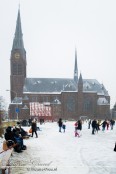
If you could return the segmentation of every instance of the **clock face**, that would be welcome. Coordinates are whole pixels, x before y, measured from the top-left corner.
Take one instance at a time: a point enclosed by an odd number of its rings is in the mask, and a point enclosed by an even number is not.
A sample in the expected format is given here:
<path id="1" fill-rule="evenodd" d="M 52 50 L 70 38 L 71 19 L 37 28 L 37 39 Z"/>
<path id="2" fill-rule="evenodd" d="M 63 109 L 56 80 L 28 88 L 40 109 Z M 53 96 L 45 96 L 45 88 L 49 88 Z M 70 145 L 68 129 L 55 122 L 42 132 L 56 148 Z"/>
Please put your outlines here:
<path id="1" fill-rule="evenodd" d="M 19 59 L 20 58 L 20 54 L 19 53 L 15 53 L 15 55 L 14 55 L 16 59 Z"/>

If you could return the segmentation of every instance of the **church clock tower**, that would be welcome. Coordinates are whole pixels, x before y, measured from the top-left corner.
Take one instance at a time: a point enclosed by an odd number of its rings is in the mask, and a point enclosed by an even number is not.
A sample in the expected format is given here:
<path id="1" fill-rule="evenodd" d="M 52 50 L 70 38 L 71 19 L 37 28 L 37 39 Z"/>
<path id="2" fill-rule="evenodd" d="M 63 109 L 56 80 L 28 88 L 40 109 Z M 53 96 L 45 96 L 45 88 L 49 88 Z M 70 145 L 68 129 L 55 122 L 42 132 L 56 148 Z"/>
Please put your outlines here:
<path id="1" fill-rule="evenodd" d="M 21 25 L 20 10 L 19 8 L 18 13 L 16 25 L 15 35 L 13 40 L 13 44 L 11 52 L 10 65 L 10 83 L 11 87 L 10 85 L 11 97 L 11 101 L 16 97 L 22 97 L 23 91 L 24 82 L 26 77 L 26 52 L 24 48 L 23 39 L 23 38 L 22 30 Z"/>

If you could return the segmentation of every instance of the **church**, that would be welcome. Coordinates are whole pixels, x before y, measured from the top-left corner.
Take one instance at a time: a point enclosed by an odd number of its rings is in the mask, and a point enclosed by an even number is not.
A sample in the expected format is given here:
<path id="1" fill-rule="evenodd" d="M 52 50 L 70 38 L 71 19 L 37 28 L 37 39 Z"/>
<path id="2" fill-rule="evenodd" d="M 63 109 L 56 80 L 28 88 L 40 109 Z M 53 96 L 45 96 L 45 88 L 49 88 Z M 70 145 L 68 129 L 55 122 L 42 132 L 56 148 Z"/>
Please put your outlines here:
<path id="1" fill-rule="evenodd" d="M 83 79 L 81 72 L 78 76 L 77 53 L 75 49 L 74 66 L 74 74 L 73 78 L 40 78 L 42 77 L 35 78 L 31 78 L 27 77 L 27 64 L 26 51 L 24 47 L 23 37 L 21 23 L 20 10 L 19 8 L 16 24 L 15 34 L 14 36 L 10 59 L 10 88 L 11 102 L 9 105 L 9 119 L 16 119 L 21 120 L 33 118 L 48 120 L 53 120 L 51 121 L 57 120 L 61 118 L 65 120 L 77 120 L 81 118 L 94 119 L 92 118 L 100 119 L 104 119 L 110 117 L 110 97 L 104 85 L 99 83 L 96 79 Z"/>

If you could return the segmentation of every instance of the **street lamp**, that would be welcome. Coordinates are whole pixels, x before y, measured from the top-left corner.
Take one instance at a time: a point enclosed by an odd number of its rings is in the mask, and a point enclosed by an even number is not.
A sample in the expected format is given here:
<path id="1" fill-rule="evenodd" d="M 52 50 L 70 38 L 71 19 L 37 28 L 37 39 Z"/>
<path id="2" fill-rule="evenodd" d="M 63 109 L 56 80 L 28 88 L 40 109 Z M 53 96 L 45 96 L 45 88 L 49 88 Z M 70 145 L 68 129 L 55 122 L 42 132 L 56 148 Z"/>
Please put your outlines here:
<path id="1" fill-rule="evenodd" d="M 0 96 L 0 124 L 1 122 L 3 117 L 1 116 L 4 116 L 6 110 L 5 109 L 5 104 L 4 106 L 5 102 L 2 96 Z"/>
<path id="2" fill-rule="evenodd" d="M 10 91 L 14 93 L 15 93 L 16 97 L 16 110 L 15 111 L 17 115 L 17 121 L 18 119 L 18 113 L 19 111 L 18 106 L 17 93 L 16 91 L 6 89 L 8 90 L 5 91 Z"/>

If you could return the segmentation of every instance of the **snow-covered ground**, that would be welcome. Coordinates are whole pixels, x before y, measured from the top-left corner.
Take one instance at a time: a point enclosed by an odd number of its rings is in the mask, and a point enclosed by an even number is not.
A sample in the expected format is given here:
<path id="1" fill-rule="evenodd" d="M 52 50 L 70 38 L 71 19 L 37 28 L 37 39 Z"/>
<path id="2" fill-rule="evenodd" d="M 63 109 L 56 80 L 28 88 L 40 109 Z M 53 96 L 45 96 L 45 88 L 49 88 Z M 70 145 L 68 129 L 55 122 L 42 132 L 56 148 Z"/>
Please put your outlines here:
<path id="1" fill-rule="evenodd" d="M 113 150 L 116 140 L 116 126 L 114 126 L 114 130 L 105 130 L 105 132 L 100 131 L 94 135 L 91 134 L 92 130 L 88 128 L 87 123 L 83 123 L 82 136 L 79 138 L 74 136 L 74 122 L 66 122 L 66 133 L 60 133 L 56 122 L 52 123 L 49 122 L 39 126 L 42 131 L 38 131 L 38 138 L 32 137 L 26 140 L 24 140 L 24 144 L 27 146 L 27 150 L 20 153 L 13 152 L 13 157 L 12 155 L 10 160 L 11 170 L 11 174 L 40 174 L 38 173 L 45 174 L 85 174 L 116 174 L 116 154 Z M 29 127 L 24 127 L 25 130 L 29 130 Z"/>

